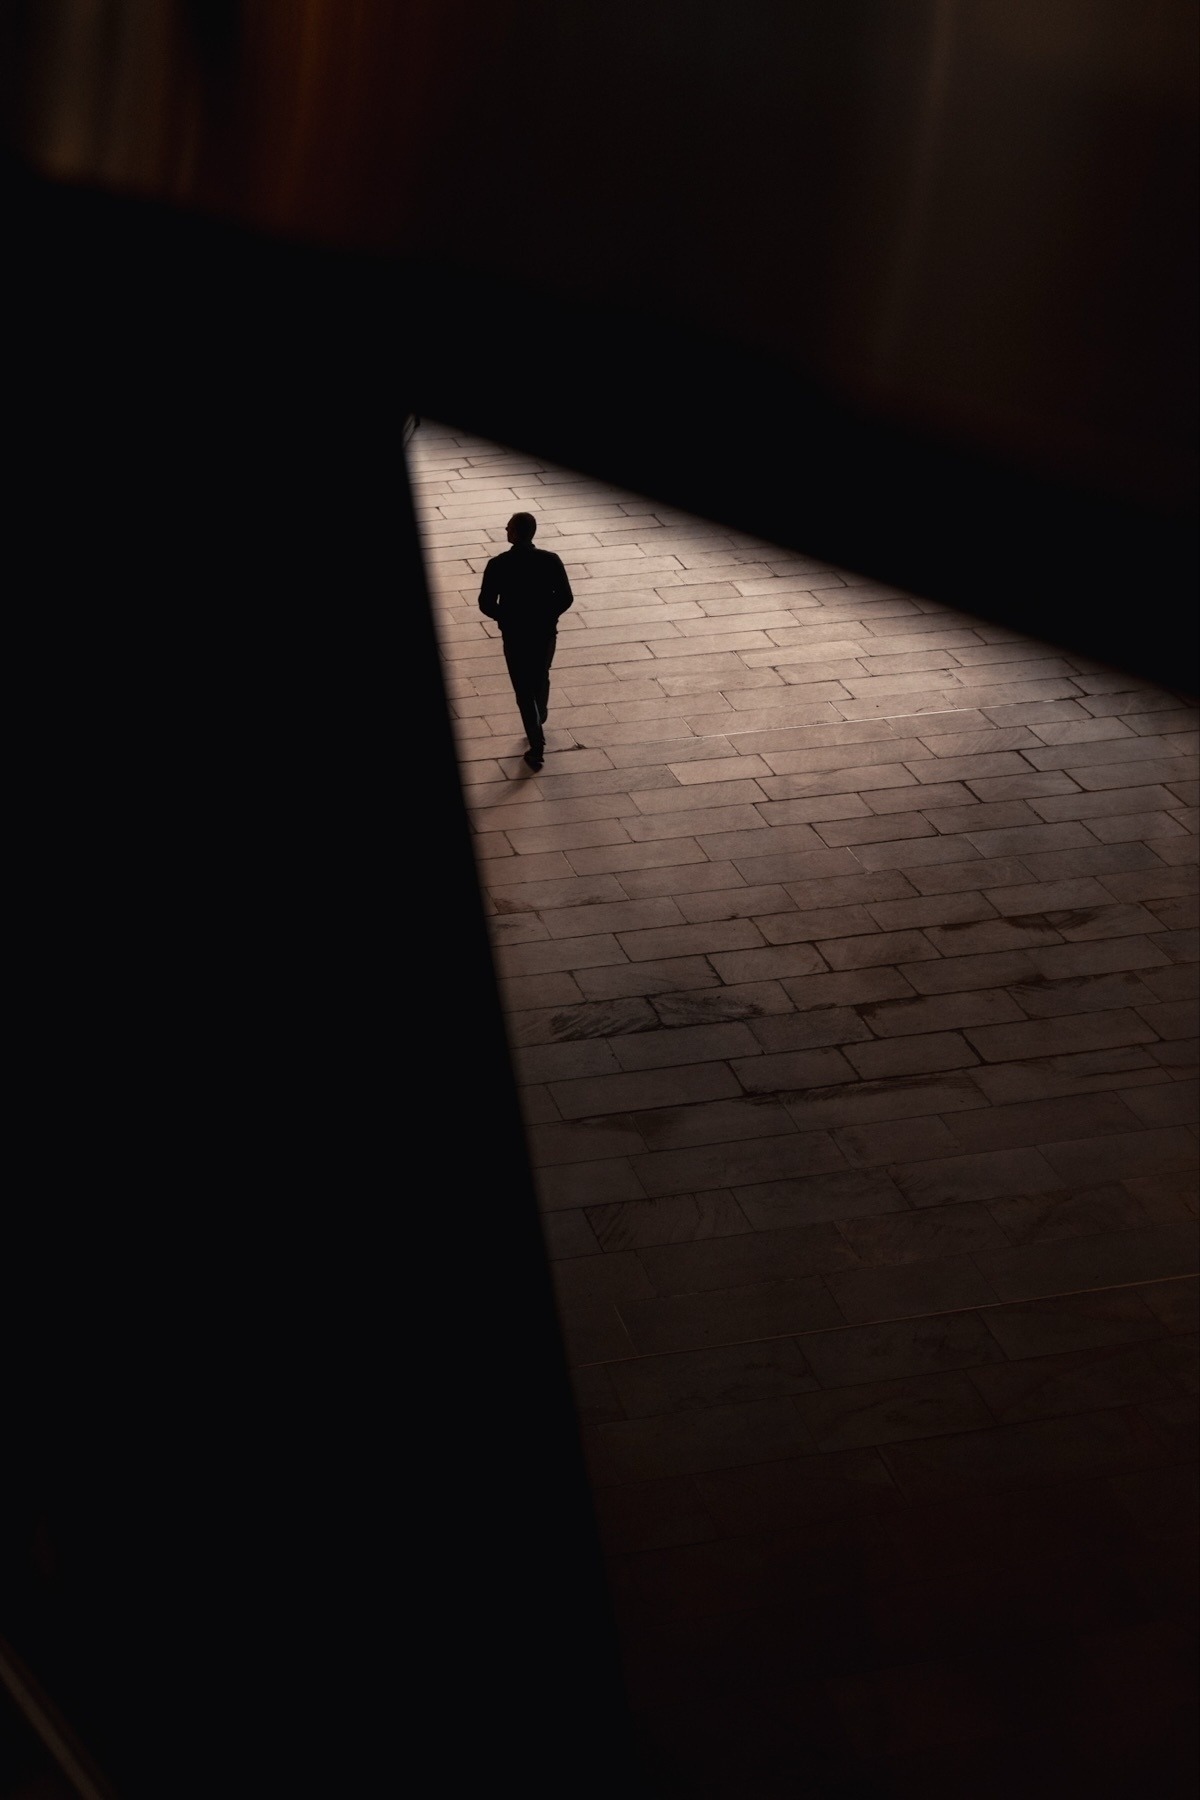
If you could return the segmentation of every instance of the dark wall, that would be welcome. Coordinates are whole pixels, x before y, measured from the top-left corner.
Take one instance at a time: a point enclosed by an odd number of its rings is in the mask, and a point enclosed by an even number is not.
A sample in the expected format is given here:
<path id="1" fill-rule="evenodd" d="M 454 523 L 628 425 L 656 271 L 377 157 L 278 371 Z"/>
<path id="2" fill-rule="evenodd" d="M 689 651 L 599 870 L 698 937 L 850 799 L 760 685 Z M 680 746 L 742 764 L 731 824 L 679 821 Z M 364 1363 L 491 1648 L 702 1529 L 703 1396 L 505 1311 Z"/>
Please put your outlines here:
<path id="1" fill-rule="evenodd" d="M 1189 6 L 927 0 L 904 8 L 866 0 L 835 7 L 756 0 L 734 12 L 724 4 L 622 4 L 521 7 L 488 71 L 431 122 L 419 196 L 396 241 L 465 268 L 531 277 L 548 292 L 642 310 L 764 350 L 838 394 L 1042 465 L 1176 501 L 1190 446 L 1188 245 L 1191 240 L 1194 12 Z"/>
<path id="2" fill-rule="evenodd" d="M 1096 615 L 1126 599 L 1131 580 L 1159 638 L 1179 642 L 1195 484 L 1196 0 L 852 0 L 754 0 L 734 10 L 720 0 L 448 0 L 210 4 L 7 0 L 11 128 L 33 162 L 53 173 L 161 195 L 271 230 L 386 251 L 407 269 L 415 332 L 428 343 L 428 403 L 472 424 L 491 416 L 587 457 L 598 472 L 650 482 L 747 523 L 754 503 L 739 481 L 739 456 L 771 465 L 792 489 L 754 520 L 790 542 L 850 555 L 861 526 L 839 520 L 839 497 L 853 490 L 857 515 L 892 513 L 857 552 L 872 568 L 957 589 L 946 597 L 994 612 L 1030 596 L 1049 633 L 1118 650 Z M 700 418 L 710 420 L 713 481 L 677 466 Z M 938 454 L 955 461 L 974 498 L 924 508 L 921 491 L 953 479 Z M 887 507 L 911 444 L 918 466 L 900 505 Z M 1013 538 L 1018 550 L 993 581 L 988 565 Z M 833 478 L 822 484 L 825 432 L 833 432 Z"/>
<path id="3" fill-rule="evenodd" d="M 485 72 L 468 56 L 462 87 L 435 107 L 391 242 L 408 251 L 428 410 L 654 494 L 1178 684 L 1194 682 L 1195 8 L 1186 0 L 1160 4 L 916 4 L 682 6 L 522 6 Z"/>
<path id="4" fill-rule="evenodd" d="M 53 174 L 153 194 L 282 234 L 385 252 L 406 293 L 396 306 L 423 409 L 1172 682 L 1191 681 L 1194 656 L 1196 0 L 916 0 L 915 4 L 689 0 L 445 0 L 221 4 L 9 0 L 4 12 L 10 131 L 33 163 Z"/>

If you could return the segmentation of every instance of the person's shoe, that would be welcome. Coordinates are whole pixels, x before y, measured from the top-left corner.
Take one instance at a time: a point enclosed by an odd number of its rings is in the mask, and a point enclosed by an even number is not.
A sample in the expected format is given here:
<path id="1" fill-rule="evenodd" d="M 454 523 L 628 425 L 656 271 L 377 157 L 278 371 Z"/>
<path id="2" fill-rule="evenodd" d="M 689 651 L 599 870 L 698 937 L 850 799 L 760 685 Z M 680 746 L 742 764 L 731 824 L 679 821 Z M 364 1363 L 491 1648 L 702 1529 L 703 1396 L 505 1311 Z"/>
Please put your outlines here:
<path id="1" fill-rule="evenodd" d="M 542 770 L 544 762 L 544 753 L 539 749 L 532 748 L 525 753 L 523 760 L 534 772 Z"/>

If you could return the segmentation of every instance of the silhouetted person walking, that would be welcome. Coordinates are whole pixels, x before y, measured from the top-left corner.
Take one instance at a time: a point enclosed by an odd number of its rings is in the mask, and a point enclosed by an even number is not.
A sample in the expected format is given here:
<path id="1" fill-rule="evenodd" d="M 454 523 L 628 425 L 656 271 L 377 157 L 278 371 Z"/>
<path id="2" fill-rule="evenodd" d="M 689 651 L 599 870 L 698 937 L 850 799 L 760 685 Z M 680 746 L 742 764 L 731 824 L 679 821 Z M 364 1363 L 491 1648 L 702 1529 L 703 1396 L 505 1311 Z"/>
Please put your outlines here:
<path id="1" fill-rule="evenodd" d="M 506 663 L 530 747 L 524 759 L 531 769 L 541 769 L 544 759 L 544 722 L 548 712 L 549 674 L 556 646 L 558 617 L 573 604 L 573 595 L 561 559 L 555 554 L 533 548 L 536 520 L 529 513 L 515 513 L 505 529 L 511 549 L 489 560 L 485 569 L 478 603 L 481 611 L 500 625 Z"/>

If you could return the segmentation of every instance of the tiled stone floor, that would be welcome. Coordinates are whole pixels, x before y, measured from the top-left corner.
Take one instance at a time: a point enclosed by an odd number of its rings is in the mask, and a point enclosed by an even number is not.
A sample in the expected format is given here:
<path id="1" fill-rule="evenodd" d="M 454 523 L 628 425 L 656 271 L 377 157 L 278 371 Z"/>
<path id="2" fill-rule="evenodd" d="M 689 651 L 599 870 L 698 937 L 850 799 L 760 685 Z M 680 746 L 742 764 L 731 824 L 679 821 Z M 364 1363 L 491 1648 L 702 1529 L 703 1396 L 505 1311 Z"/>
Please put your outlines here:
<path id="1" fill-rule="evenodd" d="M 633 1699 L 664 1796 L 1053 1794 L 1083 1778 L 1095 1792 L 1170 1793 L 1181 1763 L 1196 1282 L 1196 714 L 1183 699 L 1001 628 L 426 422 L 409 447 L 462 763 Z M 495 630 L 476 610 L 479 574 L 518 507 L 566 562 L 577 598 L 559 633 L 544 772 L 531 776 Z"/>

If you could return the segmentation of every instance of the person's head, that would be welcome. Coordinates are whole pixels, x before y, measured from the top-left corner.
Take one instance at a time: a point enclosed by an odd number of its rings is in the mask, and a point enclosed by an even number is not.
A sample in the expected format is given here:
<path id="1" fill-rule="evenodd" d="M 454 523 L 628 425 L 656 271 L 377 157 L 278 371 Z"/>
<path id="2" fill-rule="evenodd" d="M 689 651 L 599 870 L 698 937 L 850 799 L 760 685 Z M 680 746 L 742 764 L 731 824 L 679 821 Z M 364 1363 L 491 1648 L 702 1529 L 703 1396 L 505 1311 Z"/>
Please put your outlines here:
<path id="1" fill-rule="evenodd" d="M 537 528 L 537 521 L 533 515 L 525 512 L 518 512 L 511 517 L 506 528 L 506 535 L 510 545 L 526 545 L 531 544 Z"/>

